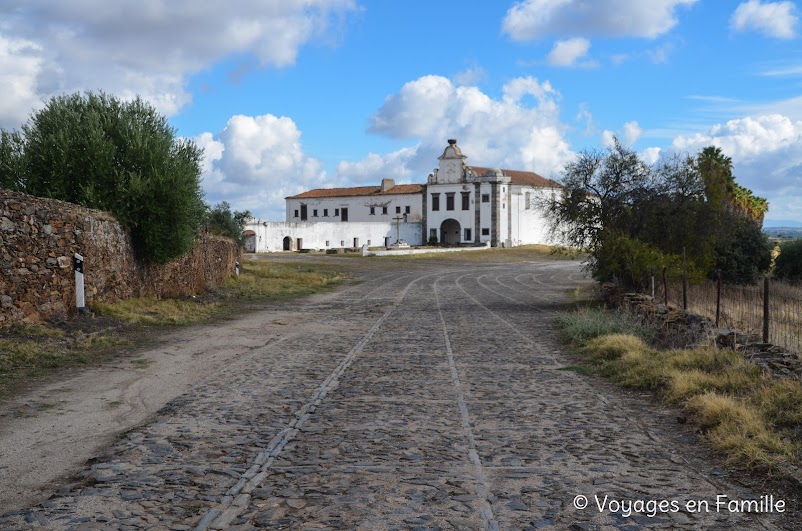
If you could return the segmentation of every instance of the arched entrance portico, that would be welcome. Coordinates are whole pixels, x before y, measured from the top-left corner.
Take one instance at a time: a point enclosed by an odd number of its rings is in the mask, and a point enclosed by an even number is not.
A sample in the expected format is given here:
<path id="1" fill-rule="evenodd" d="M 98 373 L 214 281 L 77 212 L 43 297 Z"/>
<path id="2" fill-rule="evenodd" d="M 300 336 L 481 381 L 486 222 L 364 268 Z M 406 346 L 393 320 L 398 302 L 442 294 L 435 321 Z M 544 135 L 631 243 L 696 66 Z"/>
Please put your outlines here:
<path id="1" fill-rule="evenodd" d="M 440 227 L 440 241 L 445 244 L 450 245 L 460 244 L 460 225 L 457 220 L 449 218 L 443 221 Z"/>
<path id="2" fill-rule="evenodd" d="M 292 240 L 289 236 L 285 236 L 283 240 L 283 250 L 286 251 L 291 251 L 292 249 Z"/>

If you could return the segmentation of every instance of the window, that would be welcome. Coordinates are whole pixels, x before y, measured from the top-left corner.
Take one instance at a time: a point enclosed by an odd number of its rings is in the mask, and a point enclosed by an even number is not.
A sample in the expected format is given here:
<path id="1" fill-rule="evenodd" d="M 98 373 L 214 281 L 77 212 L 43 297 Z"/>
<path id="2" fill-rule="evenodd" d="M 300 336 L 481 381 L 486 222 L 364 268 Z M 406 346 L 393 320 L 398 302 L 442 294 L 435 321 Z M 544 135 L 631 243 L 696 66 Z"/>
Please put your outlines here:
<path id="1" fill-rule="evenodd" d="M 437 229 L 435 228 L 431 228 L 429 234 L 429 239 L 432 239 L 432 237 L 435 241 L 437 238 Z"/>
<path id="2" fill-rule="evenodd" d="M 385 206 L 383 207 L 382 208 L 382 214 L 385 215 L 388 213 L 388 208 L 389 207 Z"/>
<path id="3" fill-rule="evenodd" d="M 326 240 L 328 241 L 325 241 L 325 247 L 329 247 L 330 245 L 330 241 Z"/>
<path id="4" fill-rule="evenodd" d="M 323 211 L 323 215 L 324 217 L 328 217 L 328 209 L 324 209 Z"/>
<path id="5" fill-rule="evenodd" d="M 490 194 L 482 194 L 481 197 L 481 202 L 484 203 L 489 203 L 490 201 Z"/>
<path id="6" fill-rule="evenodd" d="M 461 192 L 462 200 L 462 210 L 469 210 L 470 208 L 470 192 Z"/>
<path id="7" fill-rule="evenodd" d="M 294 212 L 294 216 L 295 218 L 299 217 L 299 213 L 298 209 L 295 209 Z"/>
<path id="8" fill-rule="evenodd" d="M 315 209 L 313 211 L 313 217 L 318 217 L 318 211 L 319 210 Z"/>
<path id="9" fill-rule="evenodd" d="M 370 246 L 371 244 L 371 240 L 367 240 L 367 245 Z"/>
<path id="10" fill-rule="evenodd" d="M 411 207 L 409 206 L 405 206 L 405 214 L 410 214 L 411 212 Z"/>
<path id="11" fill-rule="evenodd" d="M 446 210 L 451 211 L 455 210 L 454 209 L 454 197 L 455 193 L 451 192 L 453 193 L 446 193 Z"/>
<path id="12" fill-rule="evenodd" d="M 371 215 L 375 215 L 375 208 L 376 207 L 372 206 L 370 208 L 369 214 Z"/>
<path id="13" fill-rule="evenodd" d="M 401 208 L 400 206 L 396 206 L 396 214 L 400 214 L 401 212 Z"/>
<path id="14" fill-rule="evenodd" d="M 484 236 L 489 236 L 490 234 L 490 229 L 488 228 L 482 228 L 481 231 L 481 235 Z"/>
<path id="15" fill-rule="evenodd" d="M 341 247 L 344 247 L 344 243 L 346 242 L 342 241 L 341 242 Z"/>
<path id="16" fill-rule="evenodd" d="M 307 219 L 307 205 L 303 205 L 302 203 L 301 208 L 301 221 L 306 221 Z"/>
<path id="17" fill-rule="evenodd" d="M 469 228 L 465 228 L 464 231 L 464 241 L 471 241 L 472 239 L 472 230 Z"/>
<path id="18" fill-rule="evenodd" d="M 337 207 L 334 211 L 334 216 L 336 217 L 340 215 L 340 212 L 338 208 Z"/>
<path id="19" fill-rule="evenodd" d="M 527 210 L 531 209 L 531 194 L 530 192 L 526 192 L 525 195 L 525 209 Z"/>
<path id="20" fill-rule="evenodd" d="M 432 198 L 432 211 L 439 211 L 440 209 L 440 194 L 438 193 L 433 193 L 431 194 Z"/>

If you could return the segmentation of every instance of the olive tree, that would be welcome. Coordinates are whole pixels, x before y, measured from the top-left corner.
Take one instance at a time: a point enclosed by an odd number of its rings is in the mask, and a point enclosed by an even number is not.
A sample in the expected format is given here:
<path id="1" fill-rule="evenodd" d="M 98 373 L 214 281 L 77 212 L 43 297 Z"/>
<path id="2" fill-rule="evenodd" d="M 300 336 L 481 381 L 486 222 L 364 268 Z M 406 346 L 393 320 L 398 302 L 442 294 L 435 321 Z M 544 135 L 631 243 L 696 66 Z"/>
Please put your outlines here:
<path id="1" fill-rule="evenodd" d="M 21 131 L 3 132 L 0 136 L 0 185 L 37 196 L 58 199 L 112 212 L 130 231 L 136 253 L 144 261 L 164 263 L 189 251 L 203 223 L 205 210 L 200 182 L 202 150 L 191 141 L 177 137 L 174 128 L 148 103 L 139 98 L 126 102 L 102 92 L 54 96 L 21 127 Z"/>

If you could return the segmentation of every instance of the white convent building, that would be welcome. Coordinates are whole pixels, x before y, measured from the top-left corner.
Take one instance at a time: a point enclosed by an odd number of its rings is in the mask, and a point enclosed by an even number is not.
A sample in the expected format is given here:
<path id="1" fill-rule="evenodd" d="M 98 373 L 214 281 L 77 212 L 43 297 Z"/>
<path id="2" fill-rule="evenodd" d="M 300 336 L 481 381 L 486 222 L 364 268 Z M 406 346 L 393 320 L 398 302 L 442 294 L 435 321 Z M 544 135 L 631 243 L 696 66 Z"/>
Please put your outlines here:
<path id="1" fill-rule="evenodd" d="M 450 141 L 439 158 L 439 166 L 428 177 L 426 184 L 396 185 L 392 179 L 382 179 L 380 186 L 316 189 L 286 198 L 286 222 L 251 221 L 246 228 L 246 251 L 255 252 L 368 246 L 389 246 L 399 238 L 412 246 L 434 241 L 449 245 L 468 244 L 510 247 L 524 244 L 549 243 L 548 224 L 543 214 L 537 207 L 538 199 L 558 192 L 559 184 L 532 172 L 469 166 L 455 139 Z"/>

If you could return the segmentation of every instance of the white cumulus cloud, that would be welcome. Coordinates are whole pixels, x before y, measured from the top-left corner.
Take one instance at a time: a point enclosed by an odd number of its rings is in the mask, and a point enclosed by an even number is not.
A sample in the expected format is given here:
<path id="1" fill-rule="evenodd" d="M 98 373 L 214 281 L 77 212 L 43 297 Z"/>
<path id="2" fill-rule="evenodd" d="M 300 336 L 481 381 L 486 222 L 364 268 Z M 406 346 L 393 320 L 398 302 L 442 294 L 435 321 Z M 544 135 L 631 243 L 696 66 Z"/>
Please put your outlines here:
<path id="1" fill-rule="evenodd" d="M 589 40 L 582 38 L 572 38 L 565 40 L 558 41 L 554 44 L 553 48 L 547 57 L 547 61 L 550 65 L 557 66 L 575 66 L 578 60 L 586 55 L 590 48 L 591 44 Z"/>
<path id="2" fill-rule="evenodd" d="M 778 219 L 799 219 L 802 214 L 798 207 L 802 204 L 802 121 L 794 121 L 789 117 L 777 114 L 744 117 L 713 126 L 707 133 L 675 137 L 672 147 L 674 151 L 694 153 L 709 145 L 718 146 L 733 162 L 733 171 L 738 183 L 750 188 L 758 195 L 771 198 L 769 218 Z"/>
<path id="3" fill-rule="evenodd" d="M 238 209 L 248 209 L 258 217 L 277 220 L 284 219 L 284 197 L 312 188 L 325 187 L 326 175 L 321 162 L 305 153 L 300 142 L 301 132 L 292 119 L 268 114 L 256 117 L 239 115 L 232 117 L 222 131 L 215 135 L 206 131 L 193 140 L 206 151 L 203 163 L 203 185 L 208 203 L 227 201 Z"/>
<path id="4" fill-rule="evenodd" d="M 614 146 L 614 138 L 617 137 L 620 143 L 625 147 L 629 147 L 639 140 L 642 135 L 643 131 L 637 121 L 631 121 L 623 124 L 621 131 L 603 130 L 601 137 L 601 145 L 607 148 Z"/>
<path id="5" fill-rule="evenodd" d="M 676 12 L 678 7 L 692 5 L 698 0 L 522 0 L 513 5 L 507 12 L 502 24 L 502 29 L 513 39 L 519 41 L 528 41 L 551 35 L 561 36 L 581 34 L 585 35 L 624 36 L 654 38 L 667 32 L 677 24 Z"/>
<path id="6" fill-rule="evenodd" d="M 748 0 L 737 7 L 731 18 L 731 27 L 737 31 L 755 31 L 770 37 L 789 39 L 796 37 L 795 27 L 798 21 L 796 14 L 796 8 L 793 2 L 788 1 L 763 3 L 759 0 Z"/>
<path id="7" fill-rule="evenodd" d="M 166 114 L 174 114 L 192 98 L 185 88 L 190 76 L 226 58 L 237 54 L 252 58 L 263 67 L 284 67 L 294 63 L 302 46 L 325 33 L 338 17 L 355 9 L 355 0 L 242 0 L 235 4 L 221 0 L 202 2 L 190 0 L 154 0 L 146 2 L 135 0 L 76 0 L 68 2 L 55 2 L 48 0 L 8 0 L 0 4 L 0 79 L 20 78 L 19 84 L 3 84 L 4 99 L 29 105 L 58 93 L 100 89 L 125 97 L 140 95 Z M 19 125 L 19 112 L 9 112 L 4 104 L 0 108 L 0 126 L 15 127 Z"/>
<path id="8" fill-rule="evenodd" d="M 405 151 L 403 159 L 399 154 L 384 155 L 407 161 L 406 167 L 418 178 L 412 180 L 420 183 L 437 163 L 437 159 L 449 138 L 456 138 L 462 150 L 469 157 L 468 164 L 537 171 L 547 176 L 560 171 L 566 161 L 573 156 L 565 136 L 566 127 L 559 119 L 559 94 L 548 81 L 541 82 L 531 77 L 514 78 L 504 86 L 501 98 L 494 98 L 471 86 L 456 86 L 445 77 L 429 75 L 406 83 L 399 92 L 388 97 L 383 106 L 371 117 L 370 130 L 393 138 L 416 140 L 415 152 Z"/>

